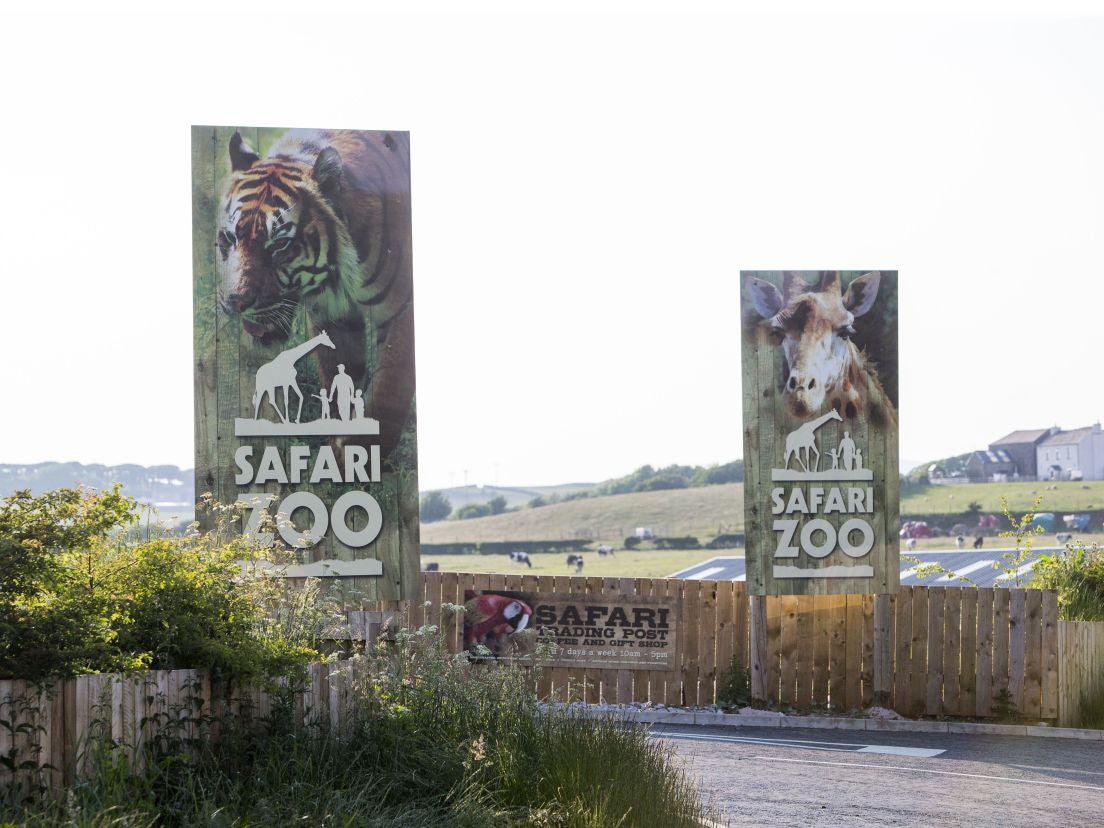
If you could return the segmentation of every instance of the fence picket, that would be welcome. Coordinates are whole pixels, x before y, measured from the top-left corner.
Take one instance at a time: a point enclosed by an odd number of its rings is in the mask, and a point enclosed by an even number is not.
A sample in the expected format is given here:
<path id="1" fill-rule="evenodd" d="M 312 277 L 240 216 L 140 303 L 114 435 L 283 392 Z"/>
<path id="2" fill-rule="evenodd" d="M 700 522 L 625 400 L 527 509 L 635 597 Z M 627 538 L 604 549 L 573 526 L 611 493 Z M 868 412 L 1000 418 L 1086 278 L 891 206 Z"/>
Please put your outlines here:
<path id="1" fill-rule="evenodd" d="M 787 595 L 780 598 L 780 681 L 779 702 L 785 706 L 792 706 L 796 703 L 797 661 L 798 638 L 797 633 L 797 621 L 799 610 L 799 597 Z"/>
<path id="2" fill-rule="evenodd" d="M 913 587 L 900 587 L 896 596 L 895 615 L 895 628 L 893 652 L 893 686 L 892 709 L 907 715 L 911 707 L 910 697 L 912 668 L 911 653 L 911 644 L 913 633 Z"/>
<path id="3" fill-rule="evenodd" d="M 943 711 L 943 675 L 944 659 L 943 654 L 944 634 L 944 594 L 947 588 L 943 587 L 927 587 L 928 601 L 927 650 L 925 712 L 929 715 L 940 715 Z"/>
<path id="4" fill-rule="evenodd" d="M 1032 720 L 1037 720 L 1041 713 L 1042 681 L 1042 592 L 1038 590 L 1025 590 L 1025 622 L 1024 701 L 1022 709 L 1025 716 Z"/>
<path id="5" fill-rule="evenodd" d="M 972 587 L 961 587 L 960 631 L 960 665 L 958 675 L 959 699 L 959 714 L 966 716 L 976 716 L 976 656 L 978 601 L 977 589 Z"/>
<path id="6" fill-rule="evenodd" d="M 975 709 L 978 716 L 989 716 L 992 712 L 991 698 L 993 685 L 993 653 L 994 595 L 992 589 L 979 589 L 977 599 L 977 630 L 975 648 Z"/>
<path id="7" fill-rule="evenodd" d="M 813 704 L 819 708 L 826 708 L 828 704 L 831 625 L 830 621 L 831 609 L 830 597 L 826 595 L 814 595 L 812 599 L 814 618 L 814 637 Z"/>
<path id="8" fill-rule="evenodd" d="M 1043 658 L 1041 719 L 1055 719 L 1058 715 L 1058 664 L 1059 654 L 1057 637 L 1058 631 L 1058 596 L 1055 590 L 1047 590 L 1042 593 L 1042 636 L 1041 645 Z"/>

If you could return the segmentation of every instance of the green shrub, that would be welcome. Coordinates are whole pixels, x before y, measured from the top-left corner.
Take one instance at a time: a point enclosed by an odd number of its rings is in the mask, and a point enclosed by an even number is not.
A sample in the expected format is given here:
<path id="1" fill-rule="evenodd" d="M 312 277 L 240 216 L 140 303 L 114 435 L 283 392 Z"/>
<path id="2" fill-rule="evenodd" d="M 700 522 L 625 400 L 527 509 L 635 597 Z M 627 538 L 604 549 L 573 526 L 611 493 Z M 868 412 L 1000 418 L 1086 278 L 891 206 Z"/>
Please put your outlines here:
<path id="1" fill-rule="evenodd" d="M 623 540 L 623 545 L 626 550 L 631 550 L 637 547 L 641 542 L 641 538 L 634 536 L 628 536 Z"/>
<path id="2" fill-rule="evenodd" d="M 738 656 L 732 656 L 730 663 L 718 681 L 718 701 L 720 705 L 730 708 L 741 708 L 747 706 L 751 703 L 750 683 L 750 673 L 742 664 Z"/>
<path id="3" fill-rule="evenodd" d="M 261 553 L 231 526 L 241 507 L 208 506 L 215 512 L 216 528 L 209 533 L 135 539 L 130 531 L 137 521 L 138 506 L 115 489 L 105 493 L 62 489 L 36 497 L 22 491 L 0 502 L 0 677 L 32 679 L 145 669 L 198 668 L 219 676 L 249 677 L 284 672 L 317 657 L 317 644 L 333 610 L 312 584 L 293 601 L 280 601 L 280 579 L 250 565 Z M 264 550 L 265 556 L 279 561 L 288 551 Z"/>
<path id="4" fill-rule="evenodd" d="M 1081 542 L 1057 554 L 1040 556 L 1034 570 L 1033 587 L 1057 590 L 1060 618 L 1064 620 L 1091 621 L 1104 621 L 1104 550 L 1095 545 L 1087 547 Z"/>

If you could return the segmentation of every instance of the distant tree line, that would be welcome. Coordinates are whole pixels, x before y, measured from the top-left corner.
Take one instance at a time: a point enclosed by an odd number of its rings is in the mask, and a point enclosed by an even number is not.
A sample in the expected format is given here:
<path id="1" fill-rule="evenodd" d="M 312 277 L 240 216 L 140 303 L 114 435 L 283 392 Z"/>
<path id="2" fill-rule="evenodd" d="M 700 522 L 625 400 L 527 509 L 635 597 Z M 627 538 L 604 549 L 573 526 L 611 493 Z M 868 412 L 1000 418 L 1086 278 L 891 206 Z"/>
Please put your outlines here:
<path id="1" fill-rule="evenodd" d="M 727 463 L 702 466 L 672 465 L 660 468 L 644 465 L 627 475 L 605 481 L 590 489 L 536 496 L 526 504 L 528 508 L 536 508 L 557 503 L 602 496 L 639 492 L 692 488 L 744 481 L 744 465 L 742 459 Z M 511 510 L 505 498 L 499 495 L 484 503 L 467 503 L 454 511 L 448 497 L 439 491 L 431 491 L 421 498 L 420 518 L 423 523 L 431 523 L 451 518 L 461 520 L 501 514 Z"/>
<path id="2" fill-rule="evenodd" d="M 605 481 L 594 488 L 563 495 L 540 496 L 530 501 L 528 506 L 534 508 L 555 503 L 585 498 L 639 492 L 691 488 L 739 482 L 744 481 L 744 465 L 742 460 L 736 460 L 728 463 L 705 466 L 671 465 L 657 469 L 649 465 L 644 465 L 627 475 Z"/>

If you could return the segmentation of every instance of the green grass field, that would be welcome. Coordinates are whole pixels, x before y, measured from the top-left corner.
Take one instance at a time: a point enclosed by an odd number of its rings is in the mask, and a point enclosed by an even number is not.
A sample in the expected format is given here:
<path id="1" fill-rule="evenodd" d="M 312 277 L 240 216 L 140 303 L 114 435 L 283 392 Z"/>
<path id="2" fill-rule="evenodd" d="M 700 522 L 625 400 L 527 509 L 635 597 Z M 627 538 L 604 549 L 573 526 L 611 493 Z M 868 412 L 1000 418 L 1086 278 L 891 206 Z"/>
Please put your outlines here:
<path id="1" fill-rule="evenodd" d="M 1027 482 L 942 485 L 918 487 L 902 493 L 901 515 L 965 512 L 971 502 L 980 503 L 983 512 L 999 514 L 1001 509 L 1000 499 L 1002 495 L 1007 498 L 1010 508 L 1016 515 L 1029 511 L 1033 506 L 1036 497 L 1042 497 L 1040 511 L 1053 512 L 1060 514 L 1082 510 L 1104 508 L 1104 481 L 1088 481 L 1082 482 L 1062 481 L 1051 483 L 1043 481 L 1025 481 Z"/>
<path id="2" fill-rule="evenodd" d="M 650 527 L 660 536 L 692 535 L 704 541 L 722 532 L 743 531 L 743 484 L 727 484 L 705 487 L 607 496 L 583 499 L 533 509 L 525 508 L 495 516 L 462 521 L 448 520 L 421 526 L 421 539 L 425 543 L 566 539 L 584 537 L 617 545 L 637 527 Z M 1018 515 L 1030 510 L 1036 496 L 1043 496 L 1040 510 L 1064 514 L 1094 508 L 1104 508 L 1104 481 L 1046 483 L 1042 482 L 992 483 L 915 487 L 902 494 L 901 515 L 966 512 L 971 501 L 980 502 L 983 513 L 1000 514 L 1000 496 L 1005 495 L 1013 512 Z"/>
<path id="3" fill-rule="evenodd" d="M 653 578 L 662 578 L 714 556 L 744 555 L 742 549 L 729 550 L 629 551 L 618 550 L 613 557 L 601 557 L 594 553 L 584 553 L 585 562 L 583 576 Z M 574 574 L 574 568 L 565 565 L 566 553 L 531 554 L 532 568 L 511 562 L 506 555 L 424 555 L 421 562 L 438 562 L 442 572 L 458 572 L 569 576 Z"/>

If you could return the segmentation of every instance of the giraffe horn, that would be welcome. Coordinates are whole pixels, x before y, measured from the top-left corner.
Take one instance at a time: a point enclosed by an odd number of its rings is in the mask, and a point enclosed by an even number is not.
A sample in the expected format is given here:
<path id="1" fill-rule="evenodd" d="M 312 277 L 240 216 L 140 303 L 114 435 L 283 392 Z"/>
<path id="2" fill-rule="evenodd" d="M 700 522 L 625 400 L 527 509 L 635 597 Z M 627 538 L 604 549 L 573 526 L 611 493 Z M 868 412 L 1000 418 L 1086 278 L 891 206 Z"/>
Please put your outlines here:
<path id="1" fill-rule="evenodd" d="M 807 292 L 809 288 L 808 284 L 797 271 L 784 271 L 783 289 L 784 301 L 787 304 L 801 294 Z"/>
<path id="2" fill-rule="evenodd" d="M 840 293 L 841 289 L 840 276 L 838 271 L 823 271 L 821 274 L 820 283 L 818 289 L 821 292 L 831 292 Z"/>

